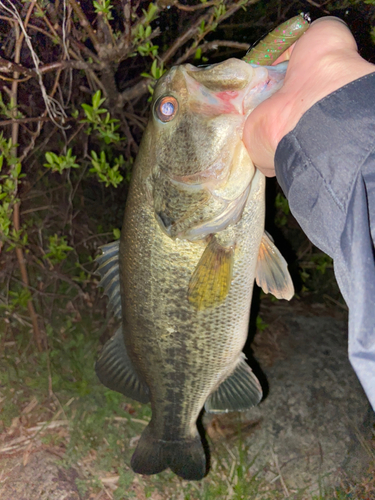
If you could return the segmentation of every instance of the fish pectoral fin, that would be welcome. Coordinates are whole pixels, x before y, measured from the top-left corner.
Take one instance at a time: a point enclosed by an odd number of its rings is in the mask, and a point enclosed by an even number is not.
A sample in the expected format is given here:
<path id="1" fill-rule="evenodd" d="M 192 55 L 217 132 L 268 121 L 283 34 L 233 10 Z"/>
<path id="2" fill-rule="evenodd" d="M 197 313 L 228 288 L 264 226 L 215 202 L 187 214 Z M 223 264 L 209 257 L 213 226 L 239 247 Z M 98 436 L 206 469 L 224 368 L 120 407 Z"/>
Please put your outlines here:
<path id="1" fill-rule="evenodd" d="M 245 356 L 241 354 L 239 361 L 233 373 L 221 383 L 219 387 L 207 398 L 205 405 L 205 410 L 209 413 L 224 413 L 232 411 L 244 411 L 258 404 L 262 398 L 263 393 L 260 383 L 245 360 Z"/>
<path id="2" fill-rule="evenodd" d="M 104 288 L 104 293 L 109 297 L 109 301 L 108 305 L 116 318 L 121 319 L 122 315 L 121 308 L 121 295 L 120 288 L 119 265 L 119 261 L 118 257 L 119 251 L 119 241 L 117 240 L 101 247 L 102 254 L 97 257 L 96 261 L 99 265 L 96 272 L 101 275 L 101 280 L 97 286 Z"/>
<path id="3" fill-rule="evenodd" d="M 265 232 L 262 238 L 257 262 L 255 279 L 258 286 L 266 293 L 272 293 L 276 298 L 290 300 L 294 294 L 294 286 L 287 267 L 287 263 L 271 239 L 271 237 Z"/>
<path id="4" fill-rule="evenodd" d="M 201 310 L 216 306 L 224 301 L 230 289 L 233 269 L 234 246 L 224 247 L 218 243 L 214 236 L 211 240 L 204 251 L 190 280 L 188 290 L 188 300 L 196 309 Z"/>
<path id="5" fill-rule="evenodd" d="M 120 327 L 115 334 L 105 345 L 95 366 L 96 373 L 101 383 L 110 389 L 121 393 L 126 396 L 142 403 L 149 403 L 149 391 L 147 385 L 142 382 L 136 373 L 129 357 L 127 353 L 123 338 L 122 327 Z"/>

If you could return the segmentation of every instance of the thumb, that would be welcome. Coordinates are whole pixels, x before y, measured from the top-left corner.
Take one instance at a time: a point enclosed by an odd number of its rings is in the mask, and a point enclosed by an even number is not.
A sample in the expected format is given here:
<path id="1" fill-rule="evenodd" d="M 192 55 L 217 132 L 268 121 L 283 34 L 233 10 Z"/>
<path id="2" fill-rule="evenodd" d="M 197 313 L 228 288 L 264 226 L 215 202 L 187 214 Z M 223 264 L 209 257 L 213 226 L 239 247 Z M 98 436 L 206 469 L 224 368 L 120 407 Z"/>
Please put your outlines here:
<path id="1" fill-rule="evenodd" d="M 254 164 L 261 170 L 263 174 L 269 177 L 275 176 L 274 162 L 274 158 L 277 145 L 278 135 L 277 131 L 278 117 L 274 115 L 277 108 L 278 93 L 271 97 L 256 107 L 251 113 L 245 124 L 243 135 L 243 141 Z"/>

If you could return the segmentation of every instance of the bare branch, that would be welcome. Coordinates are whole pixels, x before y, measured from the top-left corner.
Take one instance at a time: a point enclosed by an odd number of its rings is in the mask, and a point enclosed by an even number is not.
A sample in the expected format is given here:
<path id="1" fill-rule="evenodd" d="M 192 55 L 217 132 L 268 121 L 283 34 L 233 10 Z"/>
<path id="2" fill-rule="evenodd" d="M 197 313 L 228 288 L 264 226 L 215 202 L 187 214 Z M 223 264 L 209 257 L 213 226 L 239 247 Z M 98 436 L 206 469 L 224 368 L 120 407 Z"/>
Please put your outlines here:
<path id="1" fill-rule="evenodd" d="M 24 124 L 28 123 L 44 121 L 50 121 L 50 118 L 45 116 L 41 116 L 39 117 L 35 117 L 16 119 L 12 119 L 0 121 L 0 126 L 4 126 L 11 125 L 14 123 Z"/>
<path id="2" fill-rule="evenodd" d="M 129 47 L 131 43 L 131 0 L 122 0 L 123 9 L 124 17 L 124 34 L 123 38 L 125 46 Z"/>
<path id="3" fill-rule="evenodd" d="M 27 302 L 27 306 L 33 327 L 34 339 L 39 351 L 43 351 L 42 333 L 39 327 L 37 315 L 34 308 L 33 300 L 30 298 Z M 28 289 L 29 283 L 28 273 L 25 261 L 24 254 L 22 247 L 16 246 L 15 251 L 19 266 L 22 282 L 25 289 Z M 19 66 L 20 60 L 20 56 L 24 33 L 20 33 L 20 26 L 15 24 L 16 41 L 15 58 L 15 64 Z M 19 74 L 16 70 L 13 75 L 14 81 L 13 79 L 11 90 L 12 101 L 14 105 L 12 111 L 13 117 L 17 111 L 18 85 L 18 78 Z M 12 123 L 12 139 L 13 149 L 12 154 L 17 158 L 17 146 L 19 135 L 19 123 Z M 13 224 L 15 231 L 20 232 L 20 203 L 19 201 L 13 205 Z M 32 2 L 30 6 L 26 19 L 28 19 L 34 6 Z M 17 195 L 18 185 L 16 187 L 15 197 Z"/>
<path id="4" fill-rule="evenodd" d="M 8 74 L 16 72 L 20 74 L 25 74 L 30 77 L 36 77 L 37 75 L 35 71 L 31 69 L 25 67 L 19 64 L 16 64 L 6 60 L 0 57 L 0 73 L 4 73 Z"/>
<path id="5" fill-rule="evenodd" d="M 131 101 L 135 99 L 140 97 L 146 93 L 148 89 L 148 86 L 155 82 L 151 79 L 144 78 L 137 84 L 121 93 L 119 97 L 118 105 L 123 105 L 127 101 Z"/>
<path id="6" fill-rule="evenodd" d="M 247 51 L 249 49 L 249 45 L 248 43 L 244 43 L 232 41 L 226 41 L 214 40 L 216 41 L 207 42 L 199 46 L 203 53 L 204 52 L 215 50 L 220 47 L 225 47 L 232 48 L 234 49 Z"/>
<path id="7" fill-rule="evenodd" d="M 57 123 L 55 119 L 59 116 L 63 121 L 66 116 L 65 112 L 59 102 L 49 96 L 48 95 L 39 69 L 40 61 L 33 48 L 30 38 L 27 33 L 26 28 L 32 10 L 36 4 L 36 0 L 32 0 L 24 24 L 17 9 L 12 2 L 9 7 L 5 6 L 1 0 L 0 1 L 0 5 L 4 10 L 12 15 L 17 22 L 16 26 L 22 29 L 21 42 L 24 38 L 29 49 L 35 66 L 35 70 L 38 76 L 39 84 L 45 104 L 48 113 L 51 118 L 59 128 L 63 128 L 63 126 Z M 16 71 L 15 75 L 19 76 Z M 19 64 L 19 61 L 15 62 Z"/>
<path id="8" fill-rule="evenodd" d="M 69 0 L 70 3 L 79 20 L 81 25 L 84 29 L 88 35 L 94 46 L 98 54 L 100 53 L 100 45 L 96 36 L 86 16 L 82 10 L 80 6 L 76 1 L 77 0 Z"/>
<path id="9" fill-rule="evenodd" d="M 198 33 L 202 22 L 207 23 L 212 14 L 212 8 L 208 12 L 197 19 L 194 24 L 187 28 L 183 34 L 179 36 L 175 42 L 171 46 L 161 57 L 160 60 L 164 63 L 170 60 L 180 47 L 181 47 Z"/>
<path id="10" fill-rule="evenodd" d="M 175 2 L 173 5 L 179 9 L 184 11 L 191 12 L 195 11 L 220 4 L 220 1 L 216 0 L 212 0 L 201 4 L 195 5 L 190 6 L 181 4 L 179 2 Z"/>
<path id="11" fill-rule="evenodd" d="M 198 26 L 196 23 L 196 38 L 191 47 L 187 49 L 185 53 L 175 62 L 176 65 L 180 64 L 184 62 L 188 59 L 193 56 L 198 47 L 199 42 L 211 31 L 210 27 L 214 20 L 214 13 L 215 9 L 212 7 L 206 15 L 201 17 L 198 21 Z M 253 4 L 259 2 L 259 0 L 251 0 L 248 2 L 241 1 L 231 6 L 227 9 L 225 13 L 220 16 L 220 22 L 225 19 L 233 15 L 237 11 L 242 8 L 244 4 Z M 200 33 L 199 32 L 198 28 L 203 20 L 204 20 L 208 27 L 204 32 Z"/>

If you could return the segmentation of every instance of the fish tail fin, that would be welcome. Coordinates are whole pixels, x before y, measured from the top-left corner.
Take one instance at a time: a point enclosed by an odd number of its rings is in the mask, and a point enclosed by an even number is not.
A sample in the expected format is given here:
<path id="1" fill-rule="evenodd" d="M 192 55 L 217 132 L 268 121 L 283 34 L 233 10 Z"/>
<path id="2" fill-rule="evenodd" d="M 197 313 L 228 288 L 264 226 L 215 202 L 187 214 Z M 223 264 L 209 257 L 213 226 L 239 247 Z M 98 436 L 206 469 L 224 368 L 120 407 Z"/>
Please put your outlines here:
<path id="1" fill-rule="evenodd" d="M 169 467 L 174 473 L 186 480 L 199 480 L 203 478 L 207 472 L 206 455 L 199 435 L 191 439 L 172 441 L 161 440 L 154 437 L 152 429 L 149 424 L 142 434 L 136 449 L 131 460 L 131 466 L 134 472 L 149 475 L 159 473 Z"/>

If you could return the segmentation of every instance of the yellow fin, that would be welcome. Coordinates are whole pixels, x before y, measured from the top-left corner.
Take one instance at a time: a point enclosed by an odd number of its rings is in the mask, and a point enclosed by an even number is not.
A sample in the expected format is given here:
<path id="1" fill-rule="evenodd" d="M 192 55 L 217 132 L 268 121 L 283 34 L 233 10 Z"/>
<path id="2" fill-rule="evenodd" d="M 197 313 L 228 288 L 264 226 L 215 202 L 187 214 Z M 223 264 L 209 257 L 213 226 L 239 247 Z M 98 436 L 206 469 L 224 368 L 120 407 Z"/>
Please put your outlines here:
<path id="1" fill-rule="evenodd" d="M 294 286 L 287 268 L 287 263 L 267 233 L 265 233 L 262 238 L 258 258 L 256 270 L 256 282 L 258 286 L 262 288 L 265 293 L 272 293 L 276 298 L 290 300 L 294 294 Z"/>
<path id="2" fill-rule="evenodd" d="M 188 291 L 188 300 L 196 309 L 201 310 L 213 307 L 223 302 L 228 294 L 231 284 L 233 266 L 234 246 L 224 247 L 218 243 L 214 236 L 203 253 L 201 258 L 190 280 Z"/>

